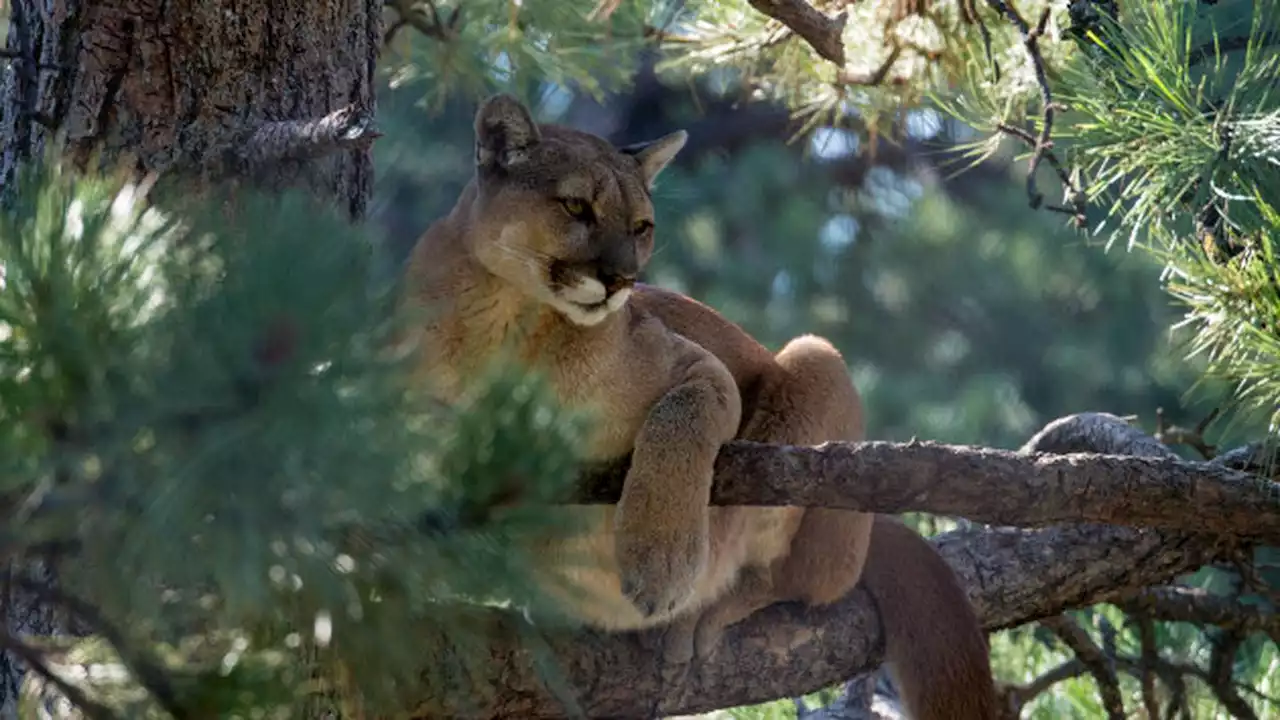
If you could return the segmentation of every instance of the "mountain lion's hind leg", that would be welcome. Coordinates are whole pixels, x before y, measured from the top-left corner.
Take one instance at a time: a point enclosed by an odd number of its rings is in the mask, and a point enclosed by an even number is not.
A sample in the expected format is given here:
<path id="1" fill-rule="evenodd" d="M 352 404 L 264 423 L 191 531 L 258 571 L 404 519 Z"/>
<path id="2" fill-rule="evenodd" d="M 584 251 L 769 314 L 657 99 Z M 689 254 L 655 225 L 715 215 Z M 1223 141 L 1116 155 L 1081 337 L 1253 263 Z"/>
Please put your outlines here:
<path id="1" fill-rule="evenodd" d="M 757 557 L 755 564 L 745 567 L 731 590 L 696 616 L 683 618 L 669 631 L 665 657 L 668 662 L 687 662 L 692 656 L 705 657 L 715 648 L 725 628 L 776 602 L 793 601 L 822 605 L 840 598 L 856 585 L 865 562 L 872 524 L 872 515 L 816 508 L 810 509 L 739 508 L 749 517 L 747 524 L 754 535 L 747 543 L 762 548 L 769 546 L 769 533 L 793 532 L 787 552 L 773 560 Z M 793 340 L 776 355 L 780 371 L 765 379 L 740 437 L 744 440 L 794 445 L 814 445 L 829 441 L 858 441 L 864 437 L 861 401 L 839 352 L 823 338 L 803 336 Z"/>

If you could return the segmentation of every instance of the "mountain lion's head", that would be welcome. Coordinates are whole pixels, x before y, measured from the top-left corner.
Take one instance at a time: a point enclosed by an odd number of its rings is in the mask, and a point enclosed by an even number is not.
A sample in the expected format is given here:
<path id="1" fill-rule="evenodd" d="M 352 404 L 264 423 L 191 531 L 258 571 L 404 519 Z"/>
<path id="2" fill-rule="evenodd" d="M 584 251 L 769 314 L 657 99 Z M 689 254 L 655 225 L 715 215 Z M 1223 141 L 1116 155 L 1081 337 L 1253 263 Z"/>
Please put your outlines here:
<path id="1" fill-rule="evenodd" d="M 650 192 L 652 182 L 682 148 L 688 135 L 681 130 L 654 141 L 620 148 L 597 136 L 557 125 L 537 125 L 525 107 L 509 95 L 495 95 L 484 102 L 475 117 L 477 194 L 472 216 L 471 251 L 485 268 L 523 293 L 550 306 L 578 326 L 595 326 L 626 303 L 636 278 L 653 253 L 654 212 Z"/>

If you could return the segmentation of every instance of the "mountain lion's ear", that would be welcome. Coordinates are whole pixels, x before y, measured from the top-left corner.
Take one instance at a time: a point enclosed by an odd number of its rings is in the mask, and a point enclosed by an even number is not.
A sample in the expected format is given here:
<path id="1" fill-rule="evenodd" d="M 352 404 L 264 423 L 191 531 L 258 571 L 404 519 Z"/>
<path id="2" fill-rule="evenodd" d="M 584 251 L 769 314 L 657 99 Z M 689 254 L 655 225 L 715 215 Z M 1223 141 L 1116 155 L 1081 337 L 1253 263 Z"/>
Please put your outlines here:
<path id="1" fill-rule="evenodd" d="M 687 142 L 687 132 L 679 130 L 652 141 L 635 144 L 619 148 L 622 153 L 633 155 L 639 162 L 647 184 L 651 185 L 657 176 L 674 158 Z"/>
<path id="2" fill-rule="evenodd" d="M 526 159 L 530 149 L 541 140 L 540 132 L 529 111 L 515 98 L 506 94 L 497 94 L 485 100 L 477 112 L 474 125 L 476 140 L 476 164 L 479 169 L 505 169 Z"/>

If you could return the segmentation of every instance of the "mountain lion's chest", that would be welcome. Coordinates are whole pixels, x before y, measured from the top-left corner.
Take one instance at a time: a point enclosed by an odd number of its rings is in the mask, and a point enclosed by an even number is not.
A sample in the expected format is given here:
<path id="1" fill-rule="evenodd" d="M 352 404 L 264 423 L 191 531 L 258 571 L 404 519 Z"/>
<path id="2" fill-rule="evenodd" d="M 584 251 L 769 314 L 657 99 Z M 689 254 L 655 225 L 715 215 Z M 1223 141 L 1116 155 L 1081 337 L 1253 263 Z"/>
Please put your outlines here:
<path id="1" fill-rule="evenodd" d="M 616 459 L 629 453 L 650 409 L 661 395 L 660 388 L 646 388 L 627 378 L 622 350 L 626 340 L 605 328 L 596 333 L 575 333 L 545 319 L 521 322 L 516 318 L 495 313 L 485 323 L 480 316 L 457 312 L 428 328 L 422 350 L 433 397 L 452 406 L 463 402 L 482 380 L 502 362 L 543 373 L 563 407 L 585 413 L 587 436 L 582 450 L 584 459 L 595 461 Z"/>

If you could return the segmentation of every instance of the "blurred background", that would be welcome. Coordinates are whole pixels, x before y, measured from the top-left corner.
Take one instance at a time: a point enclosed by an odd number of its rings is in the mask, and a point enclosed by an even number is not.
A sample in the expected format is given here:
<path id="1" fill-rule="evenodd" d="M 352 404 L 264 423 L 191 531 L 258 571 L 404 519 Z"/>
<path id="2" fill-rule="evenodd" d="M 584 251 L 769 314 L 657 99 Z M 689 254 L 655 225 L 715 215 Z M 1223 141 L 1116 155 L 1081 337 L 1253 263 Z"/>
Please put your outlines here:
<path id="1" fill-rule="evenodd" d="M 970 168 L 957 160 L 957 146 L 973 140 L 976 131 L 926 105 L 901 114 L 893 139 L 860 132 L 855 119 L 805 130 L 783 104 L 748 99 L 720 74 L 666 81 L 654 70 L 655 56 L 641 56 L 627 87 L 599 96 L 551 83 L 535 83 L 527 94 L 540 121 L 568 124 L 622 143 L 651 139 L 683 127 L 690 141 L 656 186 L 657 241 L 646 281 L 680 290 L 718 309 L 775 350 L 796 334 L 814 332 L 830 338 L 845 355 L 867 405 L 870 437 L 888 440 L 923 439 L 1016 448 L 1047 421 L 1080 410 L 1140 415 L 1150 424 L 1159 406 L 1170 419 L 1192 425 L 1205 411 L 1201 395 L 1185 395 L 1199 373 L 1170 342 L 1177 311 L 1158 281 L 1160 266 L 1146 254 L 1111 248 L 1067 226 L 1060 215 L 1029 209 L 1024 190 L 1025 164 L 1004 151 Z M 428 77 L 398 82 L 392 77 L 380 88 L 380 124 L 385 135 L 375 146 L 378 180 L 372 217 L 384 232 L 392 262 L 401 261 L 428 223 L 448 210 L 472 172 L 472 119 L 477 100 L 438 97 Z"/>

